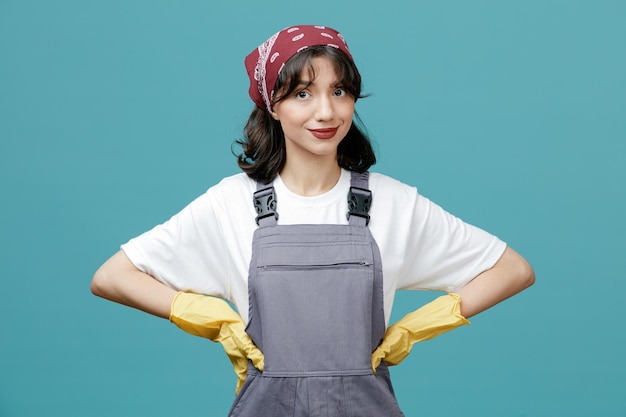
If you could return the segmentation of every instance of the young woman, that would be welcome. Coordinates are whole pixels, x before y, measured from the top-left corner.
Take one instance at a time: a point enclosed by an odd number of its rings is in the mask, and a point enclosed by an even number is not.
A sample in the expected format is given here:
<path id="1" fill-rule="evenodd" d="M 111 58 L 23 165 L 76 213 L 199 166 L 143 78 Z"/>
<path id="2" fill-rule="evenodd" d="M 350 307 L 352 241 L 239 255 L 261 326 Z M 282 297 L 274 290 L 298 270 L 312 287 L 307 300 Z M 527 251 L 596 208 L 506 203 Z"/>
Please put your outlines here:
<path id="1" fill-rule="evenodd" d="M 246 125 L 239 163 L 244 173 L 223 179 L 167 222 L 128 242 L 96 272 L 91 285 L 94 294 L 173 321 L 185 331 L 222 342 L 240 378 L 231 416 L 400 416 L 386 366 L 396 364 L 409 354 L 412 344 L 467 323 L 467 319 L 530 286 L 534 280 L 533 270 L 522 257 L 497 238 L 454 217 L 410 187 L 384 175 L 367 172 L 376 159 L 368 139 L 355 123 L 355 103 L 361 96 L 361 78 L 342 35 L 329 27 L 304 25 L 281 30 L 256 49 L 244 60 L 250 79 L 249 93 L 256 105 Z M 396 289 L 437 290 L 447 293 L 387 328 Z M 232 311 L 221 298 L 234 303 L 240 315 Z"/>

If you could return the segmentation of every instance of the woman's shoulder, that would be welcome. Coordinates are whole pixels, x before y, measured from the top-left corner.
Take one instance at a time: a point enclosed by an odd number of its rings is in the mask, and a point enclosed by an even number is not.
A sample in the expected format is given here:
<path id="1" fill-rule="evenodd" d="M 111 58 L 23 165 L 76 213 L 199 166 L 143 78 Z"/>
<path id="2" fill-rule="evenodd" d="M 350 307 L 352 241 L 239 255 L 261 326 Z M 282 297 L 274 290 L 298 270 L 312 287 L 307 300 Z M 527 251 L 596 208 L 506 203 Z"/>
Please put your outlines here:
<path id="1" fill-rule="evenodd" d="M 399 197 L 410 195 L 417 195 L 417 189 L 415 186 L 407 184 L 390 176 L 376 172 L 370 172 L 369 177 L 369 186 L 373 193 L 392 194 L 399 194 Z"/>
<path id="2" fill-rule="evenodd" d="M 375 223 L 379 225 L 383 225 L 388 228 L 390 224 L 395 224 L 400 221 L 405 222 L 415 214 L 419 206 L 420 199 L 416 187 L 407 184 L 387 175 L 371 171 L 370 176 L 369 187 L 372 192 L 372 215 L 381 219 Z"/>
<path id="3" fill-rule="evenodd" d="M 227 176 L 223 178 L 216 184 L 208 189 L 236 189 L 240 188 L 249 189 L 254 189 L 256 186 L 256 182 L 244 173 L 238 173 L 233 175 Z"/>
<path id="4" fill-rule="evenodd" d="M 256 182 L 249 177 L 244 172 L 224 177 L 217 183 L 209 187 L 206 192 L 206 195 L 210 197 L 215 196 L 222 198 L 229 198 L 241 195 L 246 195 L 248 196 L 256 190 Z"/>
<path id="5" fill-rule="evenodd" d="M 227 210 L 231 210 L 236 207 L 243 207 L 249 204 L 252 205 L 252 196 L 256 188 L 256 182 L 243 173 L 228 176 L 223 178 L 216 183 L 212 185 L 193 202 L 190 205 L 202 211 L 210 209 L 220 211 Z"/>

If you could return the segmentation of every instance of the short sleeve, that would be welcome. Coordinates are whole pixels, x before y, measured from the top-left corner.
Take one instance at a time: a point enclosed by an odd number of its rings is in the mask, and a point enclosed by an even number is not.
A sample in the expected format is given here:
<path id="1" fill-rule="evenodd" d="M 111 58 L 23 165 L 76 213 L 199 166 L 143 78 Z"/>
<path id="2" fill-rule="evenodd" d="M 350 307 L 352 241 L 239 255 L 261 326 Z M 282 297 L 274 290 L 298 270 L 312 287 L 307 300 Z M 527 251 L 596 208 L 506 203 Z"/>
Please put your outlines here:
<path id="1" fill-rule="evenodd" d="M 410 215 L 409 230 L 403 267 L 397 282 L 397 289 L 424 289 L 451 292 L 458 290 L 482 272 L 492 267 L 501 256 L 506 247 L 505 243 L 495 236 L 456 217 L 416 191 Z"/>
<path id="2" fill-rule="evenodd" d="M 121 247 L 135 266 L 173 289 L 197 292 L 224 298 L 229 298 L 230 284 L 226 278 L 229 274 L 229 261 L 223 241 L 213 193 L 209 190 L 167 221 L 132 239 Z"/>

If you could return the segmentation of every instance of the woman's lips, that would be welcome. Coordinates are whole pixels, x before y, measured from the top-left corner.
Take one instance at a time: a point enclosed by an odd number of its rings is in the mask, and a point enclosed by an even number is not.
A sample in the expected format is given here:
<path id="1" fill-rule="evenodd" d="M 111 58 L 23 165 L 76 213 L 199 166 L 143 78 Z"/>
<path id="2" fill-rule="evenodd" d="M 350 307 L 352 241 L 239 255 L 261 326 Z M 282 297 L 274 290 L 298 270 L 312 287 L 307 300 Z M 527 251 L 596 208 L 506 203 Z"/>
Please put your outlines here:
<path id="1" fill-rule="evenodd" d="M 312 135 L 318 139 L 328 139 L 332 138 L 336 135 L 338 128 L 326 128 L 322 129 L 309 129 Z"/>

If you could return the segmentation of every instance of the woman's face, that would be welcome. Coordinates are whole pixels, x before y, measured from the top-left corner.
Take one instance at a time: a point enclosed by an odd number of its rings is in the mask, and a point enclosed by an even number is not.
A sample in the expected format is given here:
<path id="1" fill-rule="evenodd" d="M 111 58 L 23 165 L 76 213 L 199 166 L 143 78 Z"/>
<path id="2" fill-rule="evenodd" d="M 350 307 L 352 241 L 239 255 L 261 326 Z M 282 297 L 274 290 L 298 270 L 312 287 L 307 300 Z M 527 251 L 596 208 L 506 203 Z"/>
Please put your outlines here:
<path id="1" fill-rule="evenodd" d="M 323 56 L 312 59 L 312 66 L 314 78 L 305 70 L 300 74 L 299 85 L 292 94 L 284 98 L 274 105 L 272 116 L 280 122 L 284 133 L 287 158 L 331 158 L 336 161 L 337 147 L 349 131 L 354 113 L 355 99 L 338 84 L 338 79 L 331 61 Z"/>

